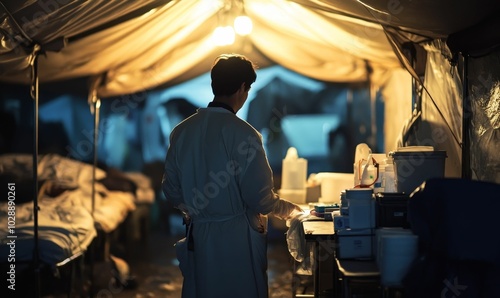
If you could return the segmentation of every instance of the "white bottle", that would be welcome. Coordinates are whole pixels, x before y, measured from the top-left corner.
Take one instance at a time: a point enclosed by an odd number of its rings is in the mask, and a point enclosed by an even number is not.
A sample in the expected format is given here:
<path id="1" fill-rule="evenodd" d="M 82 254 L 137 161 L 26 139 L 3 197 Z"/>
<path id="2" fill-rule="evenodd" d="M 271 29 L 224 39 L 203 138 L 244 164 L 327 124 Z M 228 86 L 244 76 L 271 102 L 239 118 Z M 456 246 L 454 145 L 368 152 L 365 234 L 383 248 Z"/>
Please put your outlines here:
<path id="1" fill-rule="evenodd" d="M 281 188 L 279 191 L 279 195 L 283 198 L 298 204 L 305 204 L 306 200 L 306 195 L 307 187 L 306 189 L 307 169 L 307 160 L 303 158 L 299 158 L 296 148 L 290 146 L 282 163 L 282 179 Z"/>
<path id="2" fill-rule="evenodd" d="M 382 185 L 384 189 L 384 192 L 389 193 L 393 193 L 397 192 L 394 169 L 393 161 L 390 157 L 389 159 L 385 159 L 385 168 Z"/>
<path id="3" fill-rule="evenodd" d="M 281 189 L 295 189 L 302 190 L 306 188 L 307 174 L 307 160 L 303 158 L 299 158 L 296 148 L 290 147 L 287 151 L 286 155 L 282 162 L 282 180 Z"/>

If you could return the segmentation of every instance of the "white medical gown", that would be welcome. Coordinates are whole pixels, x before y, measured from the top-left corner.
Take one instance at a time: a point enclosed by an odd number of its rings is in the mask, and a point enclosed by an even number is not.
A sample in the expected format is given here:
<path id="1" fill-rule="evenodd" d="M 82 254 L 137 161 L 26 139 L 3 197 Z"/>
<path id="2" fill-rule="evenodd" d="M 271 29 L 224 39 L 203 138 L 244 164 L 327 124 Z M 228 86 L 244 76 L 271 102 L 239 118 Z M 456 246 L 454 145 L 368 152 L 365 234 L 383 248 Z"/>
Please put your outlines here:
<path id="1" fill-rule="evenodd" d="M 184 272 L 183 297 L 209 298 L 240 297 L 256 298 L 268 297 L 266 232 L 258 232 L 259 227 L 267 229 L 267 222 L 263 223 L 261 215 L 271 214 L 284 219 L 296 208 L 295 204 L 279 198 L 273 190 L 273 182 L 272 173 L 263 148 L 261 135 L 249 124 L 224 108 L 211 107 L 198 109 L 197 113 L 182 122 L 172 131 L 166 161 L 162 185 L 165 196 L 178 208 L 189 213 L 193 223 L 192 227 L 194 246 L 194 251 L 190 252 L 190 268 L 194 268 L 194 274 Z"/>

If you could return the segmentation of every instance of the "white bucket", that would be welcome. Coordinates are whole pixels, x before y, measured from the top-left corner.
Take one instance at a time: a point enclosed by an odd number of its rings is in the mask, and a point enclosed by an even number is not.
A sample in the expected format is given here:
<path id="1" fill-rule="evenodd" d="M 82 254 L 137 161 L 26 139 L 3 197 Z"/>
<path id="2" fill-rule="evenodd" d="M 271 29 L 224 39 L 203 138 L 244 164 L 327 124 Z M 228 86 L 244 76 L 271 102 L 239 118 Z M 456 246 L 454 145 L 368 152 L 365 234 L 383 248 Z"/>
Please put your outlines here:
<path id="1" fill-rule="evenodd" d="M 393 234 L 391 235 L 386 235 L 382 236 L 380 249 L 381 249 L 380 269 L 381 277 L 381 284 L 384 286 L 401 286 L 402 280 L 406 274 L 417 255 L 418 247 L 418 236 L 414 235 Z"/>
<path id="2" fill-rule="evenodd" d="M 405 229 L 398 227 L 387 227 L 383 228 L 380 228 L 376 229 L 375 236 L 374 253 L 377 265 L 380 269 L 381 266 L 382 252 L 381 245 L 382 247 L 382 237 L 389 235 L 413 235 L 413 232 L 409 229 Z"/>

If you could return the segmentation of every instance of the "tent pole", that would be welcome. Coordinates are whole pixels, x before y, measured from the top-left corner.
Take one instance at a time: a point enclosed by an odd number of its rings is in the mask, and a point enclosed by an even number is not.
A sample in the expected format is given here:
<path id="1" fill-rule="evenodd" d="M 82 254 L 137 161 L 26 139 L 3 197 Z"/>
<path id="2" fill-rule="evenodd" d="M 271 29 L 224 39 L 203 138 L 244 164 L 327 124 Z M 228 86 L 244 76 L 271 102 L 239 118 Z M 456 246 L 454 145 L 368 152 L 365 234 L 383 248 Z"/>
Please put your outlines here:
<path id="1" fill-rule="evenodd" d="M 34 110 L 33 119 L 34 123 L 33 144 L 33 186 L 34 194 L 33 203 L 34 237 L 33 256 L 35 279 L 35 297 L 40 297 L 40 279 L 38 233 L 38 213 L 39 209 L 38 204 L 38 132 L 39 94 L 38 60 L 40 50 L 40 46 L 35 43 L 31 58 L 31 87 L 30 94 L 34 102 Z"/>
<path id="2" fill-rule="evenodd" d="M 462 164 L 462 178 L 468 179 L 472 179 L 471 169 L 470 162 L 470 124 L 471 118 L 470 113 L 472 112 L 471 108 L 470 97 L 468 91 L 468 55 L 463 56 L 463 69 L 462 73 L 463 83 L 463 90 L 462 94 L 463 98 L 462 103 L 463 104 L 462 111 Z"/>
<path id="3" fill-rule="evenodd" d="M 93 107 L 94 111 L 94 125 L 93 148 L 93 161 L 92 184 L 92 205 L 91 210 L 92 216 L 94 216 L 95 208 L 95 191 L 96 171 L 98 159 L 98 153 L 97 155 L 98 146 L 97 141 L 98 143 L 98 131 L 99 121 L 100 107 L 101 103 L 100 99 L 97 99 L 94 103 Z"/>
<path id="4" fill-rule="evenodd" d="M 101 102 L 97 95 L 97 87 L 100 83 L 100 79 L 96 79 L 98 80 L 93 81 L 89 94 L 88 102 L 91 107 L 91 111 L 94 116 L 94 123 L 93 146 L 93 162 L 92 179 L 91 202 L 91 215 L 94 220 L 95 204 L 95 191 L 96 175 L 98 156 L 98 145 L 99 119 Z M 90 250 L 90 296 L 93 297 L 95 293 L 94 292 L 94 267 L 95 249 L 95 245 L 91 245 Z"/>
<path id="5" fill-rule="evenodd" d="M 370 142 L 370 146 L 375 152 L 380 152 L 377 135 L 377 131 L 376 102 L 376 87 L 373 83 L 371 77 L 373 73 L 373 69 L 367 60 L 365 60 L 365 65 L 367 76 L 367 80 L 369 92 L 370 108 L 370 136 L 369 138 Z"/>
<path id="6" fill-rule="evenodd" d="M 100 83 L 101 83 L 102 77 L 98 77 L 92 80 L 90 87 L 88 98 L 88 103 L 90 106 L 91 113 L 94 115 L 94 124 L 93 147 L 93 161 L 92 184 L 92 200 L 91 211 L 92 217 L 94 217 L 95 203 L 95 188 L 96 172 L 98 157 L 97 151 L 98 147 L 98 134 L 99 118 L 101 102 L 97 94 L 97 89 Z"/>

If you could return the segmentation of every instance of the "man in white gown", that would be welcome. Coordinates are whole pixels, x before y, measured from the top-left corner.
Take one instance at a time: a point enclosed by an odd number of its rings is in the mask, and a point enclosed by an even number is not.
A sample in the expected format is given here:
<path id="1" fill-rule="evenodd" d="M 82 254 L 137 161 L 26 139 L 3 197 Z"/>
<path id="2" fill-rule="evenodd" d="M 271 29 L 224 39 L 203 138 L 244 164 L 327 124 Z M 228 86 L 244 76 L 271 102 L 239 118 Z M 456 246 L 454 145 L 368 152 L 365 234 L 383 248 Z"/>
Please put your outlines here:
<path id="1" fill-rule="evenodd" d="M 170 144 L 166 158 L 162 186 L 166 198 L 185 214 L 185 218 L 191 223 L 189 236 L 183 245 L 178 245 L 177 251 L 181 270 L 184 277 L 182 294 L 184 298 L 206 298 L 244 297 L 253 298 L 268 297 L 267 260 L 267 213 L 285 219 L 302 210 L 295 204 L 280 198 L 273 190 L 273 176 L 263 147 L 261 134 L 249 124 L 235 115 L 245 102 L 251 85 L 256 79 L 255 65 L 241 54 L 219 55 L 212 68 L 211 75 L 214 98 L 207 108 L 202 108 L 174 128 L 170 137 Z"/>

